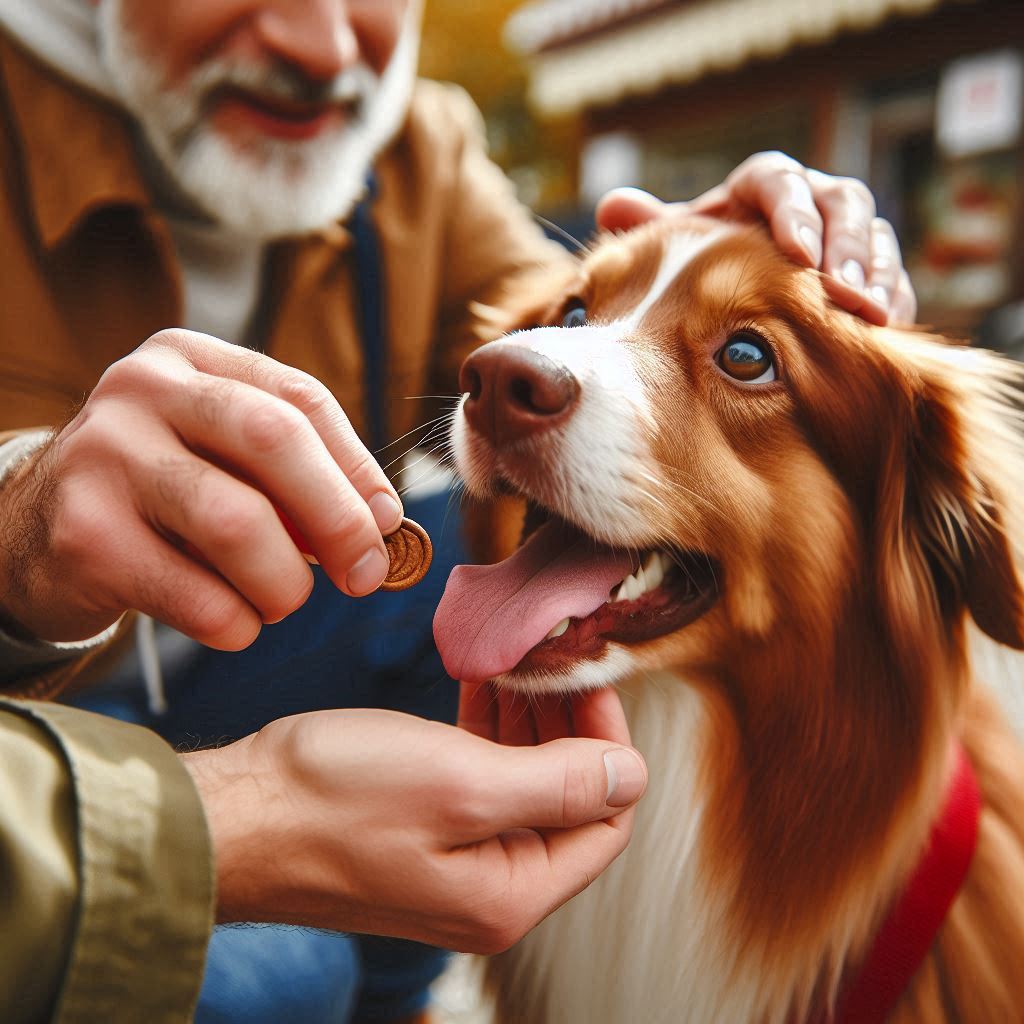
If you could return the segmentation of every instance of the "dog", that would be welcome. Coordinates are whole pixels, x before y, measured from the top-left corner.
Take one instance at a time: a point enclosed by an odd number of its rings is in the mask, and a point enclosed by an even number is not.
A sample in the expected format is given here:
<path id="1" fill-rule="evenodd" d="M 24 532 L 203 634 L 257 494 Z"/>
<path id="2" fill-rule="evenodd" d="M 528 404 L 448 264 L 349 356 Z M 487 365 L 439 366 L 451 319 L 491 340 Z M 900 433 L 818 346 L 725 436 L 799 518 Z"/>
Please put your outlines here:
<path id="1" fill-rule="evenodd" d="M 834 1021 L 1013 1021 L 1024 1016 L 1024 761 L 1016 736 L 972 668 L 968 637 L 977 629 L 996 645 L 1023 648 L 1020 367 L 1006 359 L 918 331 L 873 326 L 831 304 L 820 273 L 791 264 L 760 228 L 690 216 L 607 237 L 589 250 L 571 282 L 523 329 L 480 347 L 463 365 L 451 437 L 458 469 L 470 496 L 520 496 L 527 507 L 523 545 L 501 565 L 456 568 L 434 620 L 437 643 L 452 677 L 537 694 L 615 685 L 623 693 L 634 741 L 650 763 L 650 781 L 628 850 L 602 877 L 486 968 L 502 1019 L 510 1024 L 795 1024 Z"/>

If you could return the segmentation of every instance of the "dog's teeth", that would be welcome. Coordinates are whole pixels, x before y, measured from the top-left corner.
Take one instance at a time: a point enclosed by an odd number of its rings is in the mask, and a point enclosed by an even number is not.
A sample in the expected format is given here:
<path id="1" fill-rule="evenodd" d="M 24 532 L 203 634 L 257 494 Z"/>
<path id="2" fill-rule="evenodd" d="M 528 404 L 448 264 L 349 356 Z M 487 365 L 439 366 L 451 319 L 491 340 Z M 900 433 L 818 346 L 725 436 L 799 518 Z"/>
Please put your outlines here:
<path id="1" fill-rule="evenodd" d="M 647 554 L 642 565 L 632 574 L 625 577 L 616 587 L 612 588 L 606 603 L 635 600 L 644 594 L 658 588 L 662 584 L 671 562 L 661 551 L 652 551 Z"/>
<path id="2" fill-rule="evenodd" d="M 563 635 L 569 627 L 570 623 L 570 618 L 564 618 L 550 630 L 545 639 L 555 638 Z"/>
<path id="3" fill-rule="evenodd" d="M 660 586 L 664 578 L 664 567 L 661 553 L 656 551 L 651 553 L 645 563 L 643 569 L 645 576 L 647 590 L 653 590 Z"/>

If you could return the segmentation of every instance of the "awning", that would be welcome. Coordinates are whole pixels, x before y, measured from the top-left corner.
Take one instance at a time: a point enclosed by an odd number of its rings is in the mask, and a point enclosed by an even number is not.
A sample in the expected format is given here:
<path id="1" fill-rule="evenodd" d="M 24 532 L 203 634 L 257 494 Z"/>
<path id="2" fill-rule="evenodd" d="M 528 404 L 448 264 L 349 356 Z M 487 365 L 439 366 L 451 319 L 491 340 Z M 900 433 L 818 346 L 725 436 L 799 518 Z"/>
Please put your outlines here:
<path id="1" fill-rule="evenodd" d="M 690 83 L 710 73 L 734 70 L 755 59 L 777 58 L 795 47 L 822 44 L 843 33 L 868 31 L 892 16 L 922 16 L 945 3 L 973 3 L 977 0 L 694 0 L 666 5 L 664 0 L 547 0 L 522 7 L 508 23 L 506 39 L 516 48 L 530 53 L 530 101 L 544 115 L 568 114 L 588 107 L 613 104 L 627 97 L 652 93 L 666 86 Z"/>

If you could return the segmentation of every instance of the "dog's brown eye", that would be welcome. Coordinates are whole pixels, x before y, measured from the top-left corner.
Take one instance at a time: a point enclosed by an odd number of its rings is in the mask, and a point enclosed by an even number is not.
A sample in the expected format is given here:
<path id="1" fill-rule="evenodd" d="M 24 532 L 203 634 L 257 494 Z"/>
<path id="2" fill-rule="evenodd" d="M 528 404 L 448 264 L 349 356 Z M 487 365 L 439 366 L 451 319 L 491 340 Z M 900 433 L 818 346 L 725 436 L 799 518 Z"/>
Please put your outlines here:
<path id="1" fill-rule="evenodd" d="M 563 321 L 562 326 L 567 328 L 583 326 L 586 322 L 587 315 L 585 306 L 582 300 L 574 299 L 567 304 L 563 317 Z"/>
<path id="2" fill-rule="evenodd" d="M 767 383 L 776 379 L 775 367 L 768 347 L 758 336 L 748 333 L 739 333 L 732 336 L 718 354 L 717 360 L 722 369 L 731 377 L 744 383 Z"/>

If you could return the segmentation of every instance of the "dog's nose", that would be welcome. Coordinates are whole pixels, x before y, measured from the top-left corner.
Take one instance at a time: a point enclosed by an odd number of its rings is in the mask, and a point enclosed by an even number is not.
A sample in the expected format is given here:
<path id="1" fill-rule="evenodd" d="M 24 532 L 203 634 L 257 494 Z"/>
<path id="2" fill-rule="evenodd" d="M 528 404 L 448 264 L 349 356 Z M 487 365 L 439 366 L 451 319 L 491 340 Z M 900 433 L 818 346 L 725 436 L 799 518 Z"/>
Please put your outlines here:
<path id="1" fill-rule="evenodd" d="M 465 360 L 460 371 L 460 390 L 469 394 L 464 406 L 465 415 L 471 426 L 498 446 L 534 435 L 558 425 L 570 415 L 580 393 L 579 382 L 567 368 L 544 355 L 523 346 L 499 341 L 483 346 Z"/>

